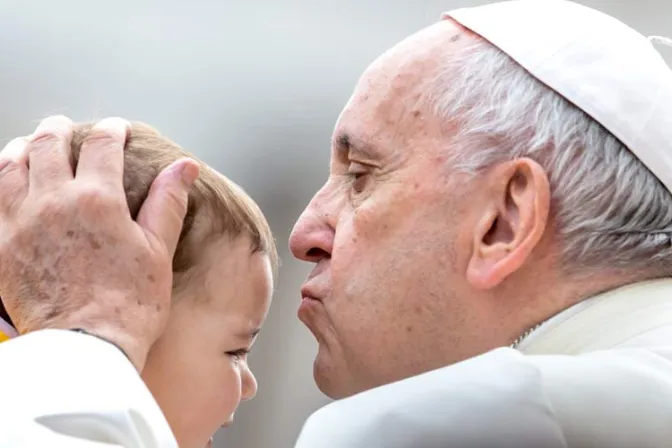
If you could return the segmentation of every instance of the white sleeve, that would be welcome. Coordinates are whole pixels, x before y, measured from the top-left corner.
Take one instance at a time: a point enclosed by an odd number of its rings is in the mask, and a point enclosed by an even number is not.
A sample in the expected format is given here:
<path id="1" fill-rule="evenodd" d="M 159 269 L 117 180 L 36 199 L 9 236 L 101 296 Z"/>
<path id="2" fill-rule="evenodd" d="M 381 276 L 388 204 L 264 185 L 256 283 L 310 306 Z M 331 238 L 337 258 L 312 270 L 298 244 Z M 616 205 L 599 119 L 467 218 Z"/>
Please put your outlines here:
<path id="1" fill-rule="evenodd" d="M 44 330 L 18 337 L 0 344 L 0 447 L 23 448 L 31 447 L 113 448 L 177 448 L 177 443 L 161 411 L 136 370 L 123 353 L 111 344 L 89 335 L 61 330 Z"/>
<path id="2" fill-rule="evenodd" d="M 457 364 L 375 389 L 331 404 L 319 410 L 307 420 L 295 448 L 443 448 L 447 447 L 474 448 L 488 447 L 503 448 L 559 448 L 592 446 L 620 448 L 668 446 L 672 435 L 672 351 L 631 350 L 602 352 L 578 356 L 525 356 L 514 350 L 502 348 Z"/>

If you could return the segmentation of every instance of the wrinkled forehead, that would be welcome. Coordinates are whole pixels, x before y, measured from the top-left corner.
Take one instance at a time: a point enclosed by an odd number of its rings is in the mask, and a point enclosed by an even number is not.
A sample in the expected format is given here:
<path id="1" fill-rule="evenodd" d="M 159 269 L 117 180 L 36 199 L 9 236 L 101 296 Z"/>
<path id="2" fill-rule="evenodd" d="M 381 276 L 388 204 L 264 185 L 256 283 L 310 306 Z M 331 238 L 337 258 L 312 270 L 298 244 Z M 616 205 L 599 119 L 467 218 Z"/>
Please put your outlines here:
<path id="1" fill-rule="evenodd" d="M 465 32 L 463 28 L 451 21 L 445 20 L 428 27 L 407 38 L 387 51 L 370 65 L 360 79 L 347 105 L 341 114 L 334 133 L 335 139 L 343 133 L 353 134 L 361 139 L 378 139 L 412 130 L 407 127 L 422 124 L 417 118 L 421 115 L 426 119 L 431 113 L 428 101 L 429 85 L 437 75 L 444 56 L 455 49 Z"/>

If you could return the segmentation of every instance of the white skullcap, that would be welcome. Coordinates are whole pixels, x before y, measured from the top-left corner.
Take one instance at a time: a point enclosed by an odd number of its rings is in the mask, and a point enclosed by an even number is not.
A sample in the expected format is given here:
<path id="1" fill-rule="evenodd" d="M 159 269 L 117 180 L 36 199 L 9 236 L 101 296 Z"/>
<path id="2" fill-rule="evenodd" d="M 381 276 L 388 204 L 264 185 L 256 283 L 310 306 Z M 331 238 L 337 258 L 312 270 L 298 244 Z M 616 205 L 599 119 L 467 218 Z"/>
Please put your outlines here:
<path id="1" fill-rule="evenodd" d="M 647 38 L 613 17 L 579 4 L 564 0 L 514 0 L 477 7 L 461 9 L 445 13 L 443 18 L 451 18 L 461 25 L 479 35 L 504 52 L 540 81 L 567 99 L 602 125 L 616 137 L 672 192 L 672 71 L 652 43 L 671 43 L 668 39 L 656 37 Z"/>

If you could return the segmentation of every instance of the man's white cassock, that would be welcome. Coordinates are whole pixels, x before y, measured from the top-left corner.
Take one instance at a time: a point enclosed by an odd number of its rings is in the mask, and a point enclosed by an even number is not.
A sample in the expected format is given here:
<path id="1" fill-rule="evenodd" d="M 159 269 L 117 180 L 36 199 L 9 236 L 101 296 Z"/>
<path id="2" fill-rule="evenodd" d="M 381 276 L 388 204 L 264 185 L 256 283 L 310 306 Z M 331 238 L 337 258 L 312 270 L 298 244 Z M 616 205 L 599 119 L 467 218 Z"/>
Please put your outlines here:
<path id="1" fill-rule="evenodd" d="M 463 362 L 378 388 L 326 406 L 308 419 L 295 447 L 300 448 L 357 448 L 508 447 L 525 448 L 584 447 L 635 448 L 672 446 L 672 279 L 633 285 L 584 301 L 546 322 L 519 344 L 519 350 L 501 348 Z M 562 0 L 520 0 L 455 11 L 446 15 L 500 48 L 534 76 L 578 106 L 615 135 L 672 191 L 672 73 L 649 41 L 620 22 L 588 8 Z M 43 330 L 0 344 L 2 387 L 0 406 L 0 447 L 100 448 L 113 446 L 129 448 L 177 447 L 167 422 L 138 374 L 118 349 L 94 337 L 65 331 Z"/>

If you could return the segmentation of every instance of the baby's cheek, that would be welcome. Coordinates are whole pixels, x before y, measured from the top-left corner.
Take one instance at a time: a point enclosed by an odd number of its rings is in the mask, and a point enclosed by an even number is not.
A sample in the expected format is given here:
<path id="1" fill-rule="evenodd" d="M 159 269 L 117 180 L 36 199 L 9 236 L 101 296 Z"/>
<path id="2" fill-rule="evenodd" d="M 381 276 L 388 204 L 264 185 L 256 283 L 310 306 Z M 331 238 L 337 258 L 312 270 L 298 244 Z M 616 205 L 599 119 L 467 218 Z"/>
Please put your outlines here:
<path id="1" fill-rule="evenodd" d="M 219 378 L 219 389 L 218 393 L 212 395 L 219 397 L 218 407 L 222 420 L 219 424 L 225 424 L 232 418 L 241 400 L 241 368 L 235 365 L 231 365 L 227 370 L 223 376 Z"/>

